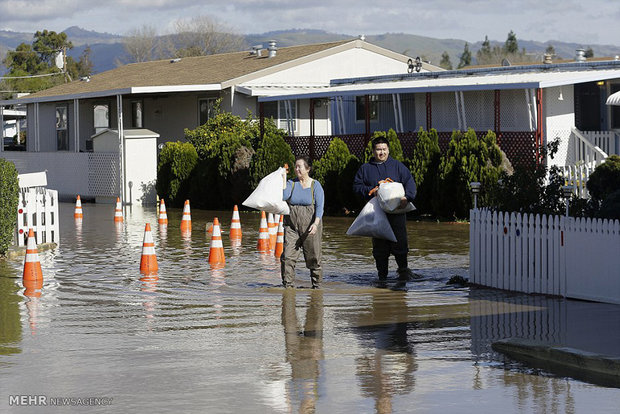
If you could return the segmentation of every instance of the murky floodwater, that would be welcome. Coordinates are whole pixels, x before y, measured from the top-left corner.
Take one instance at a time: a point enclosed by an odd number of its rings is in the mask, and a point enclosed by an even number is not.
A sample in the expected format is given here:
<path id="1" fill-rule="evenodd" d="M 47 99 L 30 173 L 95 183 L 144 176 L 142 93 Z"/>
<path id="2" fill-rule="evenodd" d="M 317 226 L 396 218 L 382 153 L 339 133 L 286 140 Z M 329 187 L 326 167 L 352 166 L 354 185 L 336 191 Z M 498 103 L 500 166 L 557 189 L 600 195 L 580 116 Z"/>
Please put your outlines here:
<path id="1" fill-rule="evenodd" d="M 0 412 L 65 412 L 67 407 L 53 407 L 54 398 L 98 398 L 109 405 L 87 407 L 88 411 L 141 412 L 317 412 L 321 413 L 416 412 L 553 412 L 617 412 L 620 391 L 542 372 L 507 360 L 491 350 L 490 342 L 510 335 L 558 342 L 572 335 L 571 313 L 584 315 L 567 301 L 446 286 L 446 282 L 452 275 L 465 275 L 468 262 L 468 225 L 409 222 L 412 267 L 429 277 L 426 281 L 401 284 L 391 280 L 386 288 L 376 286 L 370 240 L 343 235 L 353 219 L 326 218 L 324 228 L 324 290 L 281 290 L 278 264 L 273 258 L 256 253 L 259 215 L 242 212 L 243 246 L 233 249 L 224 233 L 226 268 L 212 271 L 206 262 L 210 239 L 203 230 L 217 213 L 227 232 L 231 212 L 192 211 L 193 231 L 190 239 L 182 237 L 179 228 L 181 210 L 169 209 L 170 224 L 165 232 L 152 226 L 160 269 L 158 278 L 140 280 L 139 263 L 145 222 L 156 223 L 156 209 L 126 208 L 126 223 L 117 227 L 113 221 L 113 206 L 84 204 L 84 221 L 79 227 L 73 222 L 73 204 L 61 204 L 61 243 L 57 249 L 40 253 L 45 280 L 40 298 L 25 297 L 21 284 L 22 260 L 0 261 Z M 45 395 L 47 406 L 26 408 L 9 405 L 16 395 Z M 297 286 L 310 286 L 309 273 L 299 262 Z M 609 307 L 604 311 L 618 313 L 619 307 Z"/>

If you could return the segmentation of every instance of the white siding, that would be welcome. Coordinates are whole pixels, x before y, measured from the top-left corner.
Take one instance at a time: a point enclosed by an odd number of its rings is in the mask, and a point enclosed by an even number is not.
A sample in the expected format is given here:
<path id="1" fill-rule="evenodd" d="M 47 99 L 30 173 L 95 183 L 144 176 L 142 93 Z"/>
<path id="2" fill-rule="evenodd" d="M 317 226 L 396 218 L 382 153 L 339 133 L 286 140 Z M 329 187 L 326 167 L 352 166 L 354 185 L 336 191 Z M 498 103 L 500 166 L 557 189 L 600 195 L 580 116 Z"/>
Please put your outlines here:
<path id="1" fill-rule="evenodd" d="M 548 166 L 555 165 L 561 166 L 570 164 L 572 160 L 570 152 L 571 128 L 575 126 L 573 85 L 571 85 L 561 87 L 545 88 L 543 91 L 543 98 L 544 102 L 543 111 L 543 115 L 545 118 L 544 129 L 546 142 L 550 142 L 557 138 L 561 139 L 558 151 L 552 159 L 548 157 L 547 162 Z M 560 100 L 560 92 L 562 100 Z"/>

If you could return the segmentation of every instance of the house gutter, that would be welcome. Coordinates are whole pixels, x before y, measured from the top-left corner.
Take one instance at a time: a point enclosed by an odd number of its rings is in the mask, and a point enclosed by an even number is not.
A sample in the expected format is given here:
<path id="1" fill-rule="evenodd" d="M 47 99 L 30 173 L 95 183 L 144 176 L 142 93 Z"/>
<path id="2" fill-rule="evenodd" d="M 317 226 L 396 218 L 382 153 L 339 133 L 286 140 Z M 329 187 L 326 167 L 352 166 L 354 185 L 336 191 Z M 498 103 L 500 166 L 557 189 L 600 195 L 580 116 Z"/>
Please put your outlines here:
<path id="1" fill-rule="evenodd" d="M 0 105 L 11 105 L 28 104 L 37 102 L 41 103 L 46 102 L 53 102 L 69 100 L 96 98 L 121 95 L 160 93 L 185 92 L 204 91 L 217 91 L 222 90 L 221 84 L 203 84 L 199 85 L 173 85 L 155 86 L 135 87 L 123 88 L 108 90 L 78 93 L 62 95 L 44 96 L 39 97 L 33 96 L 31 97 L 27 96 L 22 98 L 9 100 L 0 101 Z"/>

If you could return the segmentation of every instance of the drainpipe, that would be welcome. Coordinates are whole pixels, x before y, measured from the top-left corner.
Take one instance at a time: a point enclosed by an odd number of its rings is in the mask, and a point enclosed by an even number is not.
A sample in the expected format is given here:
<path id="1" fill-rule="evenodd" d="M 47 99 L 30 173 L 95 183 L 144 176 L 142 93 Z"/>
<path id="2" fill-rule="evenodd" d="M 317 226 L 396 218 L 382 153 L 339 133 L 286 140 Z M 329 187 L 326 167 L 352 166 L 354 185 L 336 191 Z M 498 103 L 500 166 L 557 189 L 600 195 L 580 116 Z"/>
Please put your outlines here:
<path id="1" fill-rule="evenodd" d="M 2 134 L 1 132 L 2 138 L 2 142 L 0 145 L 0 152 L 4 152 L 4 106 L 0 104 L 0 123 Z M 17 121 L 17 125 L 19 125 L 19 118 Z M 18 131 L 18 139 L 19 137 L 19 133 Z M 19 131 L 19 127 L 17 130 Z"/>
<path id="2" fill-rule="evenodd" d="M 126 203 L 125 196 L 125 150 L 124 139 L 123 116 L 123 112 L 122 95 L 117 95 L 117 127 L 119 138 L 119 196 L 124 204 Z"/>

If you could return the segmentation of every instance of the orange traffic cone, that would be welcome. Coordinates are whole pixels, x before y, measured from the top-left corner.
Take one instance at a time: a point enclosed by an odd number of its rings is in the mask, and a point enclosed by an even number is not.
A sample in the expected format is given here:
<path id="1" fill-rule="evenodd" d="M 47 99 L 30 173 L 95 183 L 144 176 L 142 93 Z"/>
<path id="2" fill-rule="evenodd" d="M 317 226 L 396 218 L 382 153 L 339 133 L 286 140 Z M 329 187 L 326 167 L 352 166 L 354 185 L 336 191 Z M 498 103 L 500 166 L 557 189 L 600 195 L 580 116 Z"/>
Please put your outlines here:
<path id="1" fill-rule="evenodd" d="M 213 223 L 213 231 L 211 239 L 209 255 L 209 259 L 208 260 L 210 265 L 218 267 L 223 267 L 225 263 L 225 259 L 220 227 L 219 221 L 217 217 L 215 217 Z"/>
<path id="2" fill-rule="evenodd" d="M 269 244 L 269 250 L 274 250 L 275 248 L 276 241 L 277 235 L 277 228 L 278 224 L 274 221 L 274 215 L 271 213 L 269 213 L 267 222 L 268 222 Z"/>
<path id="3" fill-rule="evenodd" d="M 83 219 L 83 213 L 82 208 L 80 195 L 77 195 L 77 196 L 74 213 L 74 218 L 77 219 Z"/>
<path id="4" fill-rule="evenodd" d="M 123 222 L 124 218 L 123 220 L 122 204 L 119 197 L 117 197 L 115 212 L 114 219 L 115 222 Z"/>
<path id="5" fill-rule="evenodd" d="M 168 220 L 166 210 L 164 199 L 161 199 L 160 202 L 159 214 L 158 223 L 160 225 L 166 225 L 168 224 Z"/>
<path id="6" fill-rule="evenodd" d="M 274 251 L 274 255 L 277 259 L 278 258 L 282 255 L 283 249 L 284 236 L 283 215 L 279 215 L 279 221 L 277 235 L 276 243 Z"/>
<path id="7" fill-rule="evenodd" d="M 32 297 L 40 297 L 42 292 L 41 291 L 43 284 L 43 279 L 32 280 L 28 280 L 24 279 L 23 281 L 23 285 L 25 289 L 23 293 L 25 296 Z"/>
<path id="8" fill-rule="evenodd" d="M 150 223 L 146 223 L 143 244 L 141 259 L 140 264 L 140 273 L 148 275 L 157 273 L 158 269 L 157 259 L 155 254 L 154 243 L 151 230 Z"/>
<path id="9" fill-rule="evenodd" d="M 189 200 L 186 200 L 184 205 L 182 221 L 181 222 L 181 231 L 184 232 L 191 232 L 192 228 L 191 218 L 190 205 Z"/>
<path id="10" fill-rule="evenodd" d="M 42 280 L 43 278 L 41 266 L 39 260 L 37 247 L 33 229 L 31 227 L 28 234 L 27 244 L 24 267 L 23 274 L 23 280 L 26 281 Z"/>
<path id="11" fill-rule="evenodd" d="M 264 211 L 261 211 L 261 217 L 260 224 L 258 241 L 257 248 L 259 252 L 264 253 L 268 253 L 269 249 L 269 231 L 268 229 L 266 215 Z"/>
<path id="12" fill-rule="evenodd" d="M 241 239 L 242 237 L 242 231 L 241 227 L 239 214 L 237 205 L 234 205 L 232 219 L 230 229 L 230 233 L 229 235 L 230 239 Z"/>

